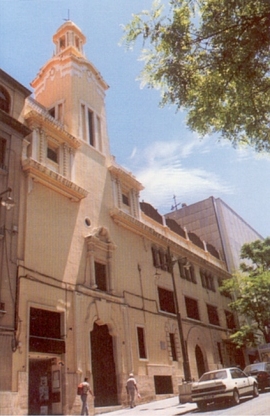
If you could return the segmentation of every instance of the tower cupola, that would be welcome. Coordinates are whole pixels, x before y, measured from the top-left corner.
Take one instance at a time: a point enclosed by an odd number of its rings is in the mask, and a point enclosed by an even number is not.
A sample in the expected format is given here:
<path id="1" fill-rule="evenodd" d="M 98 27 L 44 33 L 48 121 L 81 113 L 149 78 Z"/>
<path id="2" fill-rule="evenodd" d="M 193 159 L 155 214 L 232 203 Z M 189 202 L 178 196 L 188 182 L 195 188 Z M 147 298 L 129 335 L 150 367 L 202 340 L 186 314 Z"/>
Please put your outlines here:
<path id="1" fill-rule="evenodd" d="M 55 52 L 56 55 L 62 54 L 64 52 L 71 52 L 78 56 L 84 56 L 83 50 L 83 46 L 86 42 L 86 38 L 81 31 L 72 21 L 68 20 L 59 28 L 53 37 L 53 41 L 56 47 Z"/>
<path id="2" fill-rule="evenodd" d="M 61 25 L 53 36 L 53 41 L 55 48 L 52 58 L 48 60 L 40 70 L 36 77 L 31 84 L 34 90 L 36 100 L 47 109 L 48 113 L 64 126 L 62 127 L 75 137 L 91 146 L 104 155 L 110 156 L 106 124 L 105 99 L 106 91 L 109 87 L 97 69 L 85 56 L 83 48 L 86 42 L 86 38 L 78 26 L 68 19 L 64 24 Z"/>

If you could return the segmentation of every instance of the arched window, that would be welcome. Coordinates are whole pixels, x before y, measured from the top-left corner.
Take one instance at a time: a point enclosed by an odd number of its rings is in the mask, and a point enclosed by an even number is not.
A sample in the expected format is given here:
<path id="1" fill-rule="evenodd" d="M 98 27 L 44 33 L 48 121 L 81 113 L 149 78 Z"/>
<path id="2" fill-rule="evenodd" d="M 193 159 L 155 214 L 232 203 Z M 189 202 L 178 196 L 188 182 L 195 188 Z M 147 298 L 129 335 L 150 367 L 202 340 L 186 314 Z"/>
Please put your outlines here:
<path id="1" fill-rule="evenodd" d="M 8 113 L 10 112 L 10 97 L 7 91 L 1 85 L 0 88 L 0 109 Z"/>

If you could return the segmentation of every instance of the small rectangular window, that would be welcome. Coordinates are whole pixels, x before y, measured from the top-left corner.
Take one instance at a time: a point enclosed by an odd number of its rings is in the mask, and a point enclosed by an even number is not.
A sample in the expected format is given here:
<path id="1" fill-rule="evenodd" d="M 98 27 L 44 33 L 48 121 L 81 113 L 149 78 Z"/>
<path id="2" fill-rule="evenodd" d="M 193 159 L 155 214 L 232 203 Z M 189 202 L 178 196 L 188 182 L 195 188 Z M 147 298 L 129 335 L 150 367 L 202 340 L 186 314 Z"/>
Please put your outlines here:
<path id="1" fill-rule="evenodd" d="M 56 339 L 61 339 L 61 313 L 47 310 L 39 309 L 31 307 L 30 310 L 30 336 L 45 337 Z"/>
<path id="2" fill-rule="evenodd" d="M 95 274 L 97 289 L 98 289 L 102 291 L 107 291 L 106 272 L 106 265 L 98 262 L 95 262 Z"/>
<path id="3" fill-rule="evenodd" d="M 63 120 L 63 104 L 59 103 L 61 104 L 58 104 L 57 109 L 58 110 L 57 119 L 58 120 L 62 122 Z"/>
<path id="4" fill-rule="evenodd" d="M 89 109 L 88 110 L 88 132 L 89 144 L 92 146 L 94 146 L 94 116 L 93 112 Z"/>
<path id="5" fill-rule="evenodd" d="M 152 253 L 153 263 L 154 267 L 159 268 L 160 268 L 165 271 L 169 271 L 169 258 L 167 252 L 166 253 L 163 249 L 157 248 L 154 246 L 152 246 L 151 251 L 152 249 Z"/>
<path id="6" fill-rule="evenodd" d="M 47 150 L 47 158 L 56 163 L 58 163 L 58 153 L 57 149 L 51 148 L 53 147 L 48 147 Z"/>
<path id="7" fill-rule="evenodd" d="M 219 321 L 219 317 L 217 309 L 218 308 L 212 305 L 207 304 L 207 308 L 208 318 L 210 324 L 218 326 L 220 325 Z"/>
<path id="8" fill-rule="evenodd" d="M 102 141 L 101 124 L 101 120 L 99 116 L 96 116 L 97 130 L 96 128 L 97 140 L 96 139 L 97 143 L 98 150 L 102 151 Z"/>
<path id="9" fill-rule="evenodd" d="M 81 121 L 82 133 L 82 137 L 84 141 L 85 139 L 85 142 L 87 138 L 86 137 L 86 120 L 85 109 L 85 105 L 82 104 L 81 107 Z"/>
<path id="10" fill-rule="evenodd" d="M 177 361 L 176 345 L 175 342 L 175 335 L 174 333 L 170 333 L 169 335 L 170 339 L 171 353 L 173 361 Z"/>
<path id="11" fill-rule="evenodd" d="M 158 287 L 158 291 L 159 299 L 160 310 L 166 312 L 174 314 L 176 314 L 176 311 L 174 297 L 173 292 L 160 287 Z"/>
<path id="12" fill-rule="evenodd" d="M 226 322 L 227 324 L 227 328 L 232 330 L 236 328 L 235 321 L 233 313 L 229 311 L 225 311 Z"/>
<path id="13" fill-rule="evenodd" d="M 63 121 L 63 105 L 62 103 L 58 103 L 60 104 L 56 104 L 53 108 L 52 106 L 48 111 L 48 112 L 52 117 L 61 122 Z"/>
<path id="14" fill-rule="evenodd" d="M 65 37 L 63 37 L 65 36 L 61 37 L 59 42 L 60 46 L 60 49 L 64 49 L 65 47 Z"/>
<path id="15" fill-rule="evenodd" d="M 180 276 L 181 278 L 191 282 L 193 283 L 197 283 L 196 280 L 195 272 L 194 267 L 188 260 L 184 260 L 180 259 L 178 262 Z"/>
<path id="16" fill-rule="evenodd" d="M 158 268 L 159 267 L 160 267 L 159 259 L 158 250 L 156 247 L 152 246 L 151 248 L 152 254 L 153 263 L 154 267 Z"/>
<path id="17" fill-rule="evenodd" d="M 201 282 L 203 287 L 214 292 L 215 292 L 215 289 L 214 278 L 211 274 L 211 273 L 205 270 L 200 270 Z"/>
<path id="18" fill-rule="evenodd" d="M 0 139 L 0 168 L 5 169 L 5 161 L 6 147 L 6 143 L 7 143 L 5 139 L 1 138 Z"/>
<path id="19" fill-rule="evenodd" d="M 61 323 L 63 314 L 61 313 L 48 310 L 39 309 L 31 307 L 30 310 L 29 335 L 29 351 L 36 352 L 56 354 L 61 354 L 65 353 L 65 342 L 62 338 Z"/>
<path id="20" fill-rule="evenodd" d="M 122 194 L 122 201 L 124 205 L 129 206 L 130 206 L 129 201 L 129 199 L 127 195 L 126 194 Z"/>
<path id="21" fill-rule="evenodd" d="M 154 375 L 155 393 L 158 394 L 173 394 L 173 389 L 172 380 L 171 376 L 166 376 Z"/>
<path id="22" fill-rule="evenodd" d="M 196 320 L 200 320 L 198 305 L 198 304 L 197 300 L 187 297 L 185 297 L 185 301 L 187 314 L 188 317 Z"/>
<path id="23" fill-rule="evenodd" d="M 145 359 L 147 358 L 145 344 L 144 328 L 142 327 L 137 327 L 137 337 L 138 341 L 139 357 L 141 359 Z"/>
<path id="24" fill-rule="evenodd" d="M 53 108 L 49 109 L 49 111 L 48 111 L 50 115 L 54 118 L 55 118 L 55 107 L 51 107 Z"/>

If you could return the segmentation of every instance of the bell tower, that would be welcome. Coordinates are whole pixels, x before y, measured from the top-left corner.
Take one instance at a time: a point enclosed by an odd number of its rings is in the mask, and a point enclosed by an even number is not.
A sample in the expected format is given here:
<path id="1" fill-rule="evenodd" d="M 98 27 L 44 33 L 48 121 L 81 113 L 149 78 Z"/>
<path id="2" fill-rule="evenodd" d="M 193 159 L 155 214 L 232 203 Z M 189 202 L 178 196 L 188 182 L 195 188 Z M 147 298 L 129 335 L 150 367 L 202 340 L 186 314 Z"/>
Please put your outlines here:
<path id="1" fill-rule="evenodd" d="M 86 38 L 77 26 L 72 22 L 69 19 L 66 23 L 61 26 L 53 37 L 53 41 L 55 45 L 55 51 L 56 55 L 61 54 L 68 51 L 78 56 L 84 57 L 83 46 L 86 42 Z"/>
<path id="2" fill-rule="evenodd" d="M 34 89 L 35 99 L 47 109 L 50 115 L 63 125 L 68 132 L 77 138 L 85 142 L 107 156 L 109 156 L 109 143 L 107 135 L 105 104 L 105 97 L 106 91 L 109 87 L 93 64 L 86 59 L 83 48 L 86 42 L 86 38 L 82 32 L 72 21 L 68 20 L 57 30 L 53 37 L 55 48 L 53 55 L 41 69 L 31 84 Z"/>

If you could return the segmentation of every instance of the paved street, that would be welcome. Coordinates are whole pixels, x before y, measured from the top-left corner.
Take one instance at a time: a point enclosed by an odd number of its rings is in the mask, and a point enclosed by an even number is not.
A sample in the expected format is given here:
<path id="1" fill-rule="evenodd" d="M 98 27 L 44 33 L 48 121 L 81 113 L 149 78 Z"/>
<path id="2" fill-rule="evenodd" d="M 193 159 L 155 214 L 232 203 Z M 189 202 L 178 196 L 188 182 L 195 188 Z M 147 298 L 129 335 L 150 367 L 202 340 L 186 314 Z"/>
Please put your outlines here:
<path id="1" fill-rule="evenodd" d="M 102 415 L 113 416 L 124 416 L 128 415 L 137 416 L 176 416 L 184 414 L 193 414 L 197 416 L 240 416 L 238 415 L 247 416 L 270 416 L 270 392 L 261 394 L 258 398 L 248 397 L 241 399 L 241 403 L 236 406 L 231 406 L 227 404 L 223 404 L 208 406 L 207 411 L 201 412 L 198 410 L 196 404 L 189 403 L 185 404 L 179 404 L 178 397 L 162 400 L 144 404 L 138 404 L 134 409 L 127 408 L 111 412 L 102 413 Z"/>
<path id="2" fill-rule="evenodd" d="M 119 416 L 129 415 L 136 416 L 142 416 L 143 414 L 146 416 L 170 416 L 179 415 L 191 412 L 197 408 L 196 404 L 189 403 L 185 404 L 179 404 L 179 400 L 178 396 L 172 398 L 156 401 L 144 404 L 139 404 L 137 401 L 137 405 L 134 409 L 127 408 L 111 412 L 106 413 L 102 413 L 102 415 Z"/>

